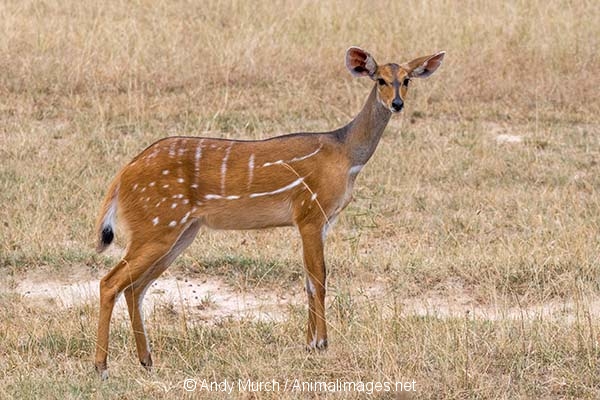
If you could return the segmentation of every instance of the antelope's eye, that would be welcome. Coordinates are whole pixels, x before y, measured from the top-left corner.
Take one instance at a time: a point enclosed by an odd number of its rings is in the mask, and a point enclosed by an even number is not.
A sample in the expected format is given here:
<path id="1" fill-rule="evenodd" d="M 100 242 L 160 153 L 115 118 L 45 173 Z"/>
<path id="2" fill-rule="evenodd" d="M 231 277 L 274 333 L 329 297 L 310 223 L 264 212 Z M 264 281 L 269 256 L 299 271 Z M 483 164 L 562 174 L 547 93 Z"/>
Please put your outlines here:
<path id="1" fill-rule="evenodd" d="M 377 81 L 379 85 L 383 85 L 382 86 L 387 84 L 385 80 L 381 78 L 380 77 Z"/>
<path id="2" fill-rule="evenodd" d="M 406 87 L 408 87 L 410 80 L 409 78 L 405 78 L 403 82 L 403 85 Z"/>

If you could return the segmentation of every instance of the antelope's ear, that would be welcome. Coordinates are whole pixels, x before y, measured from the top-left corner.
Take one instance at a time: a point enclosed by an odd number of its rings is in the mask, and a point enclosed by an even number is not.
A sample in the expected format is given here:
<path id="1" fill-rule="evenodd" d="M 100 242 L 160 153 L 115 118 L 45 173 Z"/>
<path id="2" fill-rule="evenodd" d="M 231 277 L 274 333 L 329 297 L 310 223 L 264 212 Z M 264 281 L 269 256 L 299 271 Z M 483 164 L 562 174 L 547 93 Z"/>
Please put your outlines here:
<path id="1" fill-rule="evenodd" d="M 402 66 L 409 72 L 409 77 L 420 78 L 426 78 L 433 74 L 438 68 L 440 66 L 445 55 L 445 50 L 432 55 L 418 58 L 407 63 Z"/>
<path id="2" fill-rule="evenodd" d="M 353 76 L 357 77 L 368 76 L 373 80 L 377 70 L 377 64 L 373 57 L 369 53 L 358 47 L 350 47 L 346 53 L 346 66 Z"/>

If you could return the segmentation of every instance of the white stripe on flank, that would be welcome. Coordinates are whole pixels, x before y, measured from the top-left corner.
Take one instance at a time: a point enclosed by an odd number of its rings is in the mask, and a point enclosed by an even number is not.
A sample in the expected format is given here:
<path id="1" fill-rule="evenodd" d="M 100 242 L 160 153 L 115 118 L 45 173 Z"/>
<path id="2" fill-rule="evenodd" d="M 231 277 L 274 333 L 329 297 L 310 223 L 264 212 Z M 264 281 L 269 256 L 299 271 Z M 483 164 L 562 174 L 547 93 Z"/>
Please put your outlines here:
<path id="1" fill-rule="evenodd" d="M 309 158 L 315 155 L 322 149 L 323 145 L 321 144 L 316 150 L 311 153 L 301 157 L 294 158 L 289 162 L 294 162 L 301 161 L 305 159 Z"/>
<path id="2" fill-rule="evenodd" d="M 283 164 L 284 161 L 282 160 L 278 160 L 274 162 L 267 162 L 263 164 L 263 167 L 267 167 L 269 166 Z"/>
<path id="3" fill-rule="evenodd" d="M 191 179 L 193 183 L 192 183 L 191 187 L 194 188 L 198 188 L 200 169 L 200 162 L 202 155 L 202 151 L 203 139 L 200 139 L 196 147 L 194 159 L 194 175 L 192 179 Z"/>
<path id="4" fill-rule="evenodd" d="M 232 195 L 228 196 L 224 196 L 213 194 L 209 194 L 204 196 L 206 200 L 216 200 L 220 199 L 231 200 L 235 200 L 240 198 L 240 196 Z"/>
<path id="5" fill-rule="evenodd" d="M 273 195 L 281 193 L 291 189 L 299 185 L 303 182 L 304 178 L 302 177 L 296 180 L 288 185 L 279 189 L 270 192 L 254 193 L 249 195 L 250 198 L 260 197 L 262 196 Z"/>
<path id="6" fill-rule="evenodd" d="M 254 153 L 252 153 L 249 158 L 248 165 L 248 189 L 251 185 L 253 180 L 254 162 L 255 157 Z"/>
<path id="7" fill-rule="evenodd" d="M 195 157 L 195 172 L 198 173 L 199 171 L 199 165 L 202 154 L 202 139 L 198 144 L 196 148 Z"/>
<path id="8" fill-rule="evenodd" d="M 272 162 L 266 162 L 261 166 L 266 167 L 274 165 L 280 165 L 280 164 L 296 162 L 304 160 L 311 157 L 315 155 L 322 149 L 323 145 L 321 144 L 316 150 L 306 155 L 298 157 L 295 157 L 289 160 L 290 161 L 279 160 Z"/>
<path id="9" fill-rule="evenodd" d="M 231 142 L 229 146 L 227 148 L 225 152 L 225 154 L 222 161 L 221 170 L 221 192 L 223 196 L 225 193 L 225 184 L 227 167 L 227 163 L 231 149 L 234 143 L 235 142 Z"/>

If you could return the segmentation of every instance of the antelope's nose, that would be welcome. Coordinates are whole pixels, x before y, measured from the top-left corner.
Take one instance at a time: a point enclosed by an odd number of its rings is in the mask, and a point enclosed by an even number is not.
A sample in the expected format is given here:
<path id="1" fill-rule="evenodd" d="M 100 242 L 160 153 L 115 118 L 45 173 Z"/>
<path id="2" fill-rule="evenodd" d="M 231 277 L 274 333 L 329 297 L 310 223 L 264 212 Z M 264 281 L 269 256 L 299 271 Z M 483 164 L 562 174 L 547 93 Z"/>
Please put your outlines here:
<path id="1" fill-rule="evenodd" d="M 399 97 L 395 97 L 392 102 L 391 107 L 393 110 L 393 111 L 398 112 L 402 110 L 403 106 L 403 101 Z"/>

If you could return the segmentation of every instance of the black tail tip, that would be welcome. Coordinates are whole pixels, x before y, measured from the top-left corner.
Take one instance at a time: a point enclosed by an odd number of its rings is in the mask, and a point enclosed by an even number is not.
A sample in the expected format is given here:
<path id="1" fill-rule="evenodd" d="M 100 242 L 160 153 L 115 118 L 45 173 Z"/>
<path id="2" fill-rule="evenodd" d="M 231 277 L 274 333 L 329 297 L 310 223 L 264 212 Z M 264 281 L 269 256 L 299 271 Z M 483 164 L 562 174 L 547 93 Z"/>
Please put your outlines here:
<path id="1" fill-rule="evenodd" d="M 113 230 L 111 226 L 108 226 L 104 227 L 101 233 L 101 247 L 103 248 L 111 244 L 114 238 L 114 234 Z"/>

